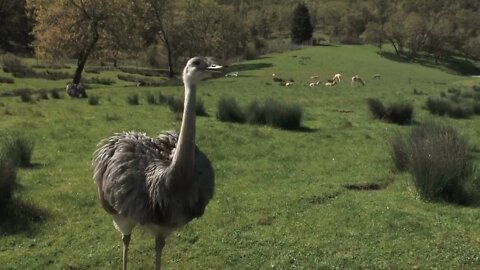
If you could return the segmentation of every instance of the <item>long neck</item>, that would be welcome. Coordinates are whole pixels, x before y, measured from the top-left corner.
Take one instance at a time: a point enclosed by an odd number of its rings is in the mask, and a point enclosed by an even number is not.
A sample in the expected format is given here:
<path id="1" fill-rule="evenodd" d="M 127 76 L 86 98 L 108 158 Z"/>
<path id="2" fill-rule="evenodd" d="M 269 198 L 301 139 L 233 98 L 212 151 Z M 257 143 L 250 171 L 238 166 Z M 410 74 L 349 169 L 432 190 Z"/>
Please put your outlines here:
<path id="1" fill-rule="evenodd" d="M 195 122 L 196 112 L 196 89 L 195 85 L 189 85 L 185 82 L 185 96 L 183 116 L 179 138 L 173 160 L 171 165 L 176 172 L 181 174 L 184 177 L 179 177 L 178 181 L 191 179 L 194 169 L 195 147 L 195 132 L 196 126 Z"/>

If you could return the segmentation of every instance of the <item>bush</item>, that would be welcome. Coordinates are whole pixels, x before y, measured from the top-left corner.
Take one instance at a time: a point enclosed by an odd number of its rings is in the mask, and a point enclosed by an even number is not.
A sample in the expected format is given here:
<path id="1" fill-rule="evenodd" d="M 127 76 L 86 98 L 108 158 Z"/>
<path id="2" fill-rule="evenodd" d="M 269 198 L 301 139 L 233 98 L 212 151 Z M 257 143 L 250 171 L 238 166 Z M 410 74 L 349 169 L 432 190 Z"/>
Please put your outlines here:
<path id="1" fill-rule="evenodd" d="M 225 122 L 230 122 L 243 123 L 246 121 L 246 117 L 234 98 L 227 98 L 223 97 L 225 98 L 221 98 L 218 104 L 218 108 L 217 117 L 220 121 Z"/>
<path id="2" fill-rule="evenodd" d="M 402 172 L 408 171 L 409 167 L 410 157 L 410 150 L 408 149 L 408 145 L 406 140 L 405 140 L 404 136 L 400 135 L 397 135 L 392 139 L 390 143 L 391 149 L 390 155 L 391 155 L 395 168 L 397 171 Z"/>
<path id="3" fill-rule="evenodd" d="M 20 95 L 21 101 L 27 103 L 32 102 L 32 96 L 30 92 L 22 92 Z"/>
<path id="4" fill-rule="evenodd" d="M 480 85 L 476 85 L 472 86 L 473 91 L 476 92 L 480 92 Z"/>
<path id="5" fill-rule="evenodd" d="M 6 140 L 3 150 L 6 155 L 11 158 L 15 165 L 23 167 L 30 167 L 32 164 L 31 159 L 33 152 L 34 146 L 34 142 L 27 138 L 20 136 L 16 136 Z"/>
<path id="6" fill-rule="evenodd" d="M 156 100 L 154 95 L 152 94 L 147 94 L 146 97 L 147 103 L 151 105 L 155 105 L 156 104 Z"/>
<path id="7" fill-rule="evenodd" d="M 88 98 L 88 103 L 91 105 L 96 106 L 94 105 L 99 105 L 99 97 L 94 95 L 90 95 Z"/>
<path id="8" fill-rule="evenodd" d="M 400 102 L 399 103 L 395 103 L 390 105 L 387 110 L 386 117 L 390 122 L 398 124 L 403 125 L 411 124 L 413 116 L 414 109 L 412 105 L 408 103 L 404 103 Z"/>
<path id="9" fill-rule="evenodd" d="M 37 98 L 47 100 L 49 99 L 47 91 L 42 89 L 42 90 L 39 91 L 39 97 Z"/>
<path id="10" fill-rule="evenodd" d="M 12 84 L 15 83 L 15 80 L 11 78 L 5 77 L 0 77 L 0 83 Z"/>
<path id="11" fill-rule="evenodd" d="M 14 189 L 16 185 L 16 177 L 17 169 L 14 162 L 11 159 L 6 153 L 2 152 L 0 155 L 0 207 L 6 205 L 10 200 L 12 196 Z"/>
<path id="12" fill-rule="evenodd" d="M 114 83 L 115 82 L 111 79 L 107 78 L 96 77 L 92 77 L 94 78 L 86 79 L 82 79 L 82 82 L 88 84 L 93 84 L 110 85 Z"/>
<path id="13" fill-rule="evenodd" d="M 467 140 L 458 134 L 456 130 L 450 127 L 436 124 L 427 124 L 412 128 L 409 140 L 411 154 L 410 169 L 414 185 L 416 190 L 422 199 L 429 201 L 434 201 L 443 200 L 449 202 L 464 204 L 470 204 L 479 199 L 479 185 L 475 184 L 473 163 L 469 153 Z"/>
<path id="14" fill-rule="evenodd" d="M 449 113 L 451 106 L 451 102 L 444 98 L 433 98 L 429 97 L 426 102 L 427 109 L 433 114 L 443 116 Z"/>
<path id="15" fill-rule="evenodd" d="M 275 127 L 288 130 L 293 130 L 300 129 L 303 112 L 300 106 L 296 105 L 283 104 L 271 99 L 265 102 L 265 119 L 266 124 Z"/>
<path id="16" fill-rule="evenodd" d="M 182 113 L 184 108 L 184 105 L 182 100 L 175 98 L 176 97 L 172 95 L 167 97 L 167 104 L 170 110 L 175 113 Z"/>
<path id="17" fill-rule="evenodd" d="M 202 99 L 198 98 L 200 99 L 197 99 L 196 104 L 196 115 L 199 116 L 208 116 L 208 114 L 207 113 Z"/>
<path id="18" fill-rule="evenodd" d="M 133 94 L 135 95 L 128 96 L 127 99 L 127 103 L 130 105 L 139 105 L 139 98 L 137 94 Z"/>
<path id="19" fill-rule="evenodd" d="M 450 109 L 448 114 L 449 114 L 450 117 L 458 119 L 463 119 L 470 118 L 474 113 L 472 106 L 468 104 L 453 104 Z"/>
<path id="20" fill-rule="evenodd" d="M 161 93 L 159 93 L 159 97 L 158 100 L 159 104 L 167 104 L 168 100 L 168 96 L 164 95 Z"/>
<path id="21" fill-rule="evenodd" d="M 386 114 L 386 110 L 383 104 L 379 99 L 375 98 L 370 98 L 367 100 L 367 104 L 370 111 L 372 115 L 375 119 L 380 119 L 380 120 L 384 119 L 384 118 Z"/>
<path id="22" fill-rule="evenodd" d="M 475 101 L 473 104 L 473 112 L 478 115 L 480 115 L 480 101 Z"/>
<path id="23" fill-rule="evenodd" d="M 9 53 L 2 55 L 1 61 L 4 71 L 9 70 L 13 70 L 18 67 L 22 67 L 24 66 L 20 58 L 10 53 Z"/>
<path id="24" fill-rule="evenodd" d="M 248 123 L 252 124 L 267 125 L 265 111 L 265 106 L 263 106 L 256 101 L 253 101 L 248 105 L 246 114 L 246 118 Z"/>
<path id="25" fill-rule="evenodd" d="M 52 99 L 61 99 L 62 97 L 60 93 L 59 94 L 59 90 L 55 89 L 51 89 L 53 90 L 50 90 L 50 92 Z"/>

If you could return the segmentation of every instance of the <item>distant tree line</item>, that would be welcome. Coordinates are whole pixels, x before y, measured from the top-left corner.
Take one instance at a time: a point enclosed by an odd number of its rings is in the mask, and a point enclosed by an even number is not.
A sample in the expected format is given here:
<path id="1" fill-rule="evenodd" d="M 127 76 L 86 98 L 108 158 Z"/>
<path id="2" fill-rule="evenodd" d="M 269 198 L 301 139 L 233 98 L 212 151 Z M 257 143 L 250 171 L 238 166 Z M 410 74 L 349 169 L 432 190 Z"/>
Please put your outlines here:
<path id="1" fill-rule="evenodd" d="M 365 0 L 219 0 L 140 0 L 136 1 L 120 0 L 0 0 L 0 51 L 19 53 L 34 52 L 37 57 L 51 59 L 76 58 L 78 65 L 73 82 L 79 81 L 87 60 L 92 57 L 115 63 L 120 59 L 139 59 L 153 66 L 167 67 L 172 77 L 177 64 L 194 55 L 210 55 L 226 60 L 241 57 L 250 57 L 267 52 L 272 40 L 290 40 L 295 43 L 316 42 L 344 43 L 349 44 L 369 43 L 381 46 L 387 42 L 394 47 L 396 54 L 413 58 L 426 54 L 439 61 L 453 55 L 480 60 L 480 1 L 476 0 Z"/>

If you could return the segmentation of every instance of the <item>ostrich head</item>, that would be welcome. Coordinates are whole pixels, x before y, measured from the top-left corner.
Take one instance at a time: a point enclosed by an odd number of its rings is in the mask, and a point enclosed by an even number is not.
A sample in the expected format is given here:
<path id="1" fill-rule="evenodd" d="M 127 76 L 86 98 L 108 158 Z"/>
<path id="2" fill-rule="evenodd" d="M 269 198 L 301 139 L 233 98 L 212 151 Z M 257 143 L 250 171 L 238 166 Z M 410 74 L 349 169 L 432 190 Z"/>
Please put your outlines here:
<path id="1" fill-rule="evenodd" d="M 201 57 L 194 57 L 189 60 L 186 65 L 183 72 L 183 77 L 184 83 L 190 85 L 194 85 L 201 80 L 208 77 L 208 73 L 218 71 L 222 69 L 222 66 L 217 65 L 209 62 L 205 58 Z"/>

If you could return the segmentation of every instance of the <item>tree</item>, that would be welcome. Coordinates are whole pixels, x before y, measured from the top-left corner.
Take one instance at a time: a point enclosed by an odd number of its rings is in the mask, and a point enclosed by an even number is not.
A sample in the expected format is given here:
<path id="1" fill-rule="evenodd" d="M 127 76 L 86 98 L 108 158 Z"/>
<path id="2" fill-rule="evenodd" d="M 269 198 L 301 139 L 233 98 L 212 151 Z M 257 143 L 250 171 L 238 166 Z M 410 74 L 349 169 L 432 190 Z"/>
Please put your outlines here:
<path id="1" fill-rule="evenodd" d="M 115 16 L 121 16 L 127 14 L 120 11 L 126 8 L 126 0 L 67 0 L 63 1 L 49 0 L 27 0 L 28 6 L 33 9 L 36 23 L 34 27 L 33 32 L 36 38 L 34 45 L 36 55 L 40 57 L 56 59 L 66 57 L 77 57 L 77 67 L 74 74 L 72 82 L 74 85 L 80 83 L 83 70 L 88 59 L 92 54 L 98 48 L 97 43 L 112 39 L 112 33 L 126 37 L 133 35 L 134 33 L 126 33 L 121 31 L 125 30 L 123 26 L 118 24 Z"/>
<path id="2" fill-rule="evenodd" d="M 34 38 L 30 34 L 32 27 L 32 21 L 29 19 L 27 10 L 25 7 L 25 0 L 0 0 L 0 50 L 16 53 L 21 52 L 23 53 L 31 51 L 30 44 Z"/>
<path id="3" fill-rule="evenodd" d="M 309 10 L 305 5 L 300 3 L 296 7 L 293 13 L 293 19 L 291 27 L 291 39 L 294 44 L 299 44 L 312 38 L 313 30 L 313 26 L 310 20 Z"/>

